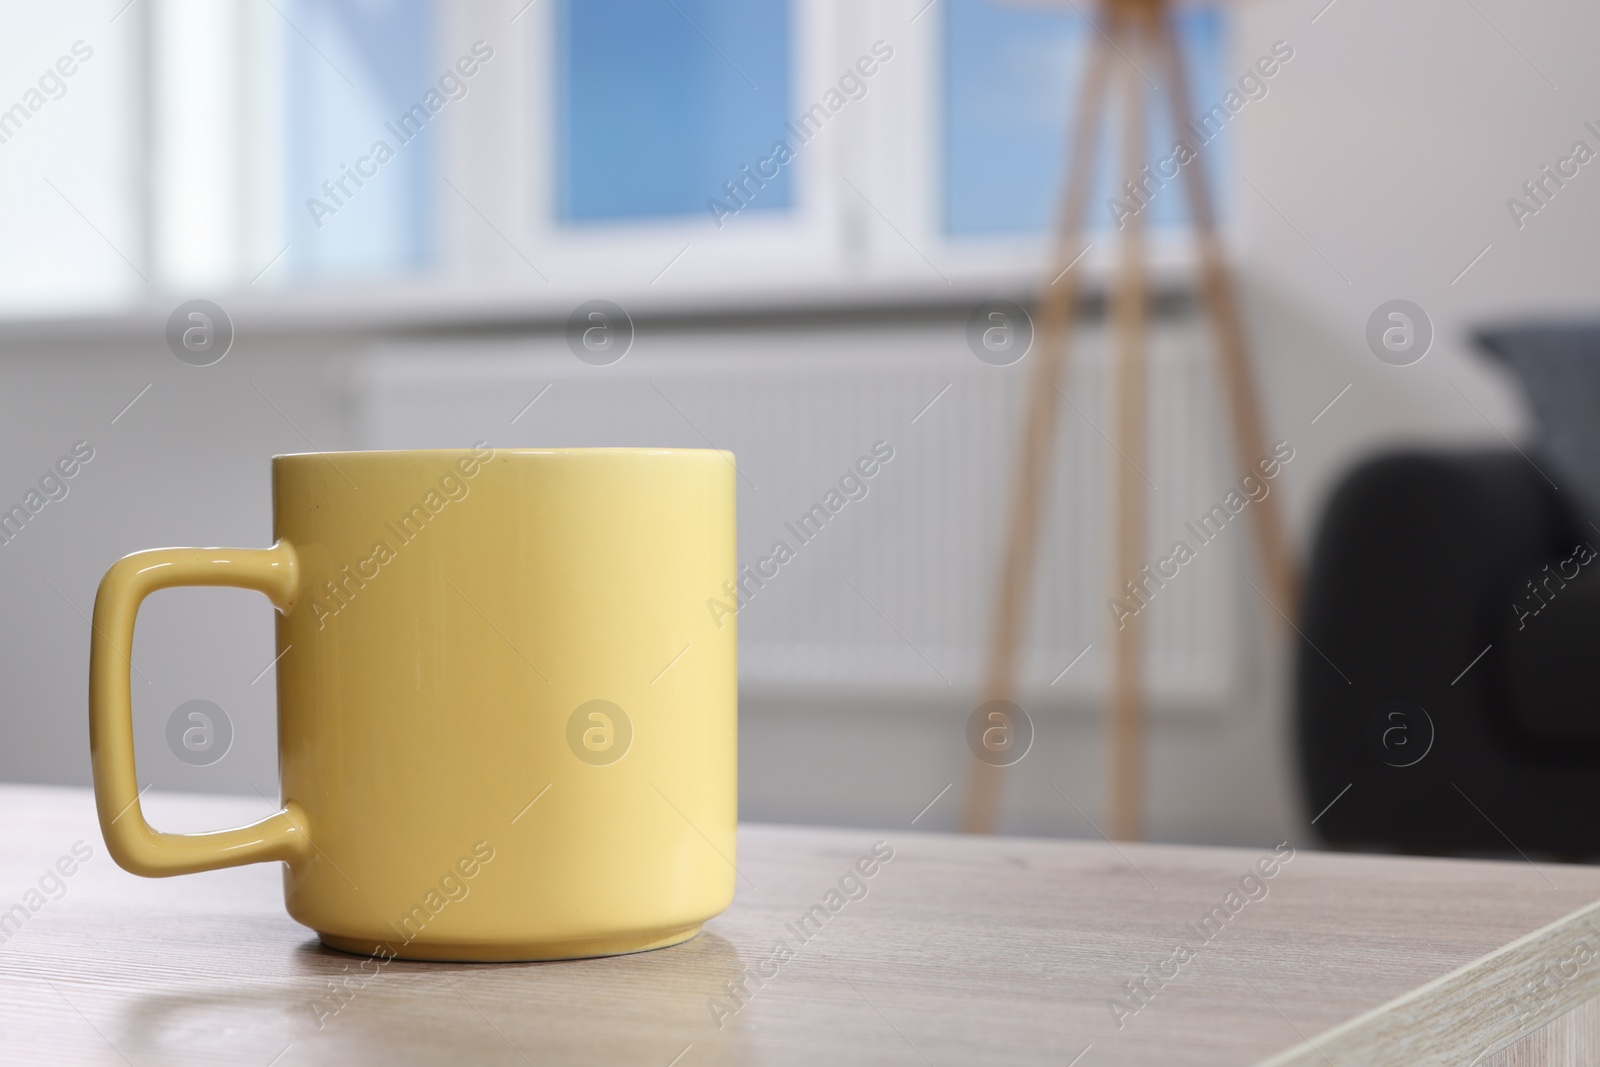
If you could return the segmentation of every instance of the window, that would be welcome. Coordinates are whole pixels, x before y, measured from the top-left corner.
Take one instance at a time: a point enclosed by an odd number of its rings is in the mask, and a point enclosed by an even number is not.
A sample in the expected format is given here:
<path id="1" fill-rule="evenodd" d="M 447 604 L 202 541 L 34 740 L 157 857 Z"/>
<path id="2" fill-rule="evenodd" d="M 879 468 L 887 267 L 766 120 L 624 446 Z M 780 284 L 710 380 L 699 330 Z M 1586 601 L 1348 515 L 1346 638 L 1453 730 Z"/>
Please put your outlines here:
<path id="1" fill-rule="evenodd" d="M 42 196 L 38 218 L 14 212 L 0 226 L 0 277 L 11 279 L 12 313 L 99 300 L 123 305 L 172 293 L 291 292 L 347 286 L 352 300 L 426 307 L 495 300 L 552 313 L 598 296 L 683 303 L 814 295 L 823 300 L 954 284 L 989 287 L 1031 280 L 1043 264 L 1068 118 L 1095 31 L 1078 13 L 984 0 L 885 0 L 546 0 L 501 6 L 454 0 L 279 0 L 274 4 L 156 0 L 83 13 L 40 7 L 4 47 L 12 69 L 41 69 L 81 37 L 96 50 L 66 93 L 0 143 L 15 203 Z M 1180 16 L 1196 107 L 1207 108 L 1224 92 L 1226 21 L 1213 10 L 1185 8 Z M 1109 225 L 1105 204 L 1117 185 L 1113 108 L 1091 224 Z M 1182 228 L 1184 197 L 1175 189 L 1160 196 L 1147 219 L 1159 234 Z M 1171 152 L 1164 103 L 1151 87 L 1150 159 Z M 1217 189 L 1227 176 L 1229 128 L 1205 154 Z M 75 234 L 64 259 L 59 234 Z"/>
<path id="2" fill-rule="evenodd" d="M 140 298 L 148 275 L 139 223 L 142 206 L 133 176 L 137 171 L 139 114 L 127 89 L 135 70 L 136 26 L 109 20 L 114 7 L 28 4 L 10 7 L 0 46 L 0 188 L 6 210 L 0 211 L 0 316 L 78 315 L 111 310 Z"/>
<path id="3" fill-rule="evenodd" d="M 953 236 L 1043 231 L 1052 224 L 1065 167 L 1065 143 L 1096 30 L 1070 8 L 1053 10 L 996 4 L 988 0 L 945 0 L 946 21 L 943 91 L 943 226 Z M 1223 95 L 1221 17 L 1210 9 L 1182 8 L 1177 21 L 1193 101 L 1211 101 Z M 1091 229 L 1109 226 L 1113 217 L 1103 208 L 1123 181 L 1115 132 L 1121 122 L 1115 109 L 1102 118 L 1098 172 L 1088 220 Z M 1146 88 L 1147 160 L 1153 163 L 1169 154 L 1175 138 L 1164 92 Z M 1146 225 L 1161 227 L 1188 221 L 1181 189 L 1155 198 Z M 1226 153 L 1226 130 L 1206 152 L 1213 174 Z M 1145 71 L 1160 85 L 1162 71 Z"/>
<path id="4" fill-rule="evenodd" d="M 782 0 L 563 0 L 556 23 L 559 131 L 552 163 L 558 174 L 558 212 L 562 220 L 576 222 L 706 214 L 706 199 L 724 196 L 724 187 L 782 136 L 789 113 L 790 44 L 788 4 Z M 750 198 L 754 211 L 779 210 L 792 206 L 792 177 L 782 169 Z"/>
<path id="5" fill-rule="evenodd" d="M 432 0 L 281 0 L 289 32 L 281 34 L 276 66 L 282 70 L 287 122 L 281 151 L 288 272 L 302 278 L 357 277 L 423 270 L 435 259 L 438 131 L 432 129 L 434 101 L 453 105 L 454 91 L 436 84 L 446 63 L 435 53 L 438 30 Z M 410 110 L 420 105 L 422 121 Z"/>

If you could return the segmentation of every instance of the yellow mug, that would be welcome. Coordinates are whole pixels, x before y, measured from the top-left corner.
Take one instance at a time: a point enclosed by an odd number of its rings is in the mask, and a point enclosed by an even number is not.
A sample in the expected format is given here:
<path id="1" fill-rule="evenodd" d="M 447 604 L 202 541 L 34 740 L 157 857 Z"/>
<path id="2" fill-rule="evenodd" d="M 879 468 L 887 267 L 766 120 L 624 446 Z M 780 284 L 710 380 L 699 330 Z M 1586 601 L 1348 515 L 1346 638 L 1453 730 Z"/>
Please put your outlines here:
<path id="1" fill-rule="evenodd" d="M 268 549 L 173 548 L 134 553 L 111 566 L 96 595 L 90 667 L 90 732 L 98 816 L 110 855 L 130 873 L 159 877 L 264 861 L 283 861 L 287 911 L 332 947 L 359 953 L 433 960 L 530 960 L 600 956 L 684 942 L 731 903 L 735 879 L 737 682 L 735 619 L 713 619 L 705 604 L 736 580 L 734 458 L 726 451 L 669 449 L 492 449 L 280 455 L 272 461 L 275 543 Z M 158 588 L 228 585 L 262 591 L 277 608 L 278 721 L 282 810 L 247 827 L 190 835 L 154 831 L 142 816 L 134 757 L 128 660 L 139 603 Z"/>

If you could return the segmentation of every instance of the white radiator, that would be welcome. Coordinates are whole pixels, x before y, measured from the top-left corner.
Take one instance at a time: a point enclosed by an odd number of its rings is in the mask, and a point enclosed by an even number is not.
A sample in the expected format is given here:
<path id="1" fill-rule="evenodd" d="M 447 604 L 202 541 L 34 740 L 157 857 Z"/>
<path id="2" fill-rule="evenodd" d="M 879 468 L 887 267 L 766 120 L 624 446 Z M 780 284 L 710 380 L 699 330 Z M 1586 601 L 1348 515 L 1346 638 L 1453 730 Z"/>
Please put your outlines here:
<path id="1" fill-rule="evenodd" d="M 796 556 L 751 597 L 739 616 L 743 685 L 869 688 L 973 697 L 979 683 L 1013 475 L 1023 397 L 1033 357 L 1003 369 L 974 359 L 957 324 L 739 330 L 646 329 L 619 364 L 595 368 L 573 357 L 562 336 L 405 341 L 371 351 L 348 384 L 361 448 L 452 447 L 483 438 L 496 446 L 623 446 L 727 447 L 738 455 L 740 563 L 753 564 L 782 539 Z M 1106 684 L 1109 643 L 1109 487 L 1118 453 L 1111 447 L 1106 332 L 1094 324 L 1075 335 L 1069 373 L 1071 405 L 1063 404 L 1024 663 L 1024 692 L 1030 700 L 1096 697 Z M 1179 538 L 1197 544 L 1183 524 L 1209 511 L 1236 481 L 1203 324 L 1182 320 L 1157 323 L 1150 333 L 1149 557 L 1153 564 Z M 1147 684 L 1152 696 L 1176 707 L 1203 707 L 1223 697 L 1234 683 L 1239 644 L 1240 561 L 1254 545 L 1248 515 L 1241 515 L 1158 592 L 1145 612 Z M 895 454 L 816 536 L 803 545 L 792 528 L 880 440 Z"/>

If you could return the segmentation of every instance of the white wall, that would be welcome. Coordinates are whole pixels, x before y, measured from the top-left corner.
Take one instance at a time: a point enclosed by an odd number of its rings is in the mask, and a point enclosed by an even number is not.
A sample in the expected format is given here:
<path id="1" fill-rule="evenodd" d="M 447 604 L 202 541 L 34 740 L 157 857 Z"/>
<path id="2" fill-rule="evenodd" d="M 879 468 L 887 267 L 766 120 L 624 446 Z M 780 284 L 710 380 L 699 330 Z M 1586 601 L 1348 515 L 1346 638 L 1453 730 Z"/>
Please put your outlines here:
<path id="1" fill-rule="evenodd" d="M 1587 119 L 1600 126 L 1600 75 L 1587 48 L 1600 32 L 1600 11 L 1582 3 L 1428 0 L 1400 5 L 1364 0 L 1237 4 L 1239 68 L 1277 39 L 1291 41 L 1297 56 L 1271 83 L 1271 94 L 1242 112 L 1241 175 L 1252 184 L 1234 190 L 1249 269 L 1276 293 L 1256 314 L 1273 314 L 1272 304 L 1288 299 L 1326 331 L 1334 347 L 1304 367 L 1304 380 L 1280 385 L 1284 419 L 1301 392 L 1311 414 L 1352 380 L 1356 386 L 1318 426 L 1352 426 L 1358 436 L 1461 434 L 1499 438 L 1484 416 L 1509 433 L 1521 426 L 1522 408 L 1466 344 L 1472 324 L 1538 314 L 1593 315 L 1600 265 L 1593 253 L 1600 202 L 1600 166 L 1588 165 L 1519 231 L 1505 203 L 1546 164 L 1554 164 L 1580 138 L 1600 152 L 1600 136 L 1583 128 Z M 1409 298 L 1430 313 L 1438 338 L 1424 362 L 1408 368 L 1387 368 L 1368 356 L 1362 337 L 1367 317 L 1380 303 Z"/>
<path id="2" fill-rule="evenodd" d="M 0 366 L 9 387 L 0 398 L 0 419 L 11 444 L 0 458 L 4 499 L 19 498 L 56 457 L 84 438 L 96 449 L 65 499 L 49 504 L 0 554 L 6 689 L 0 699 L 0 779 L 87 782 L 85 679 L 89 613 L 98 577 L 115 558 L 141 548 L 173 544 L 260 545 L 270 538 L 266 458 L 277 452 L 373 446 L 371 430 L 349 390 L 366 370 L 373 338 L 313 334 L 252 339 L 246 331 L 227 358 L 212 367 L 190 368 L 146 337 L 55 346 L 13 344 Z M 955 785 L 917 825 L 953 827 L 965 772 L 964 725 L 977 694 L 967 685 L 903 690 L 761 686 L 742 693 L 743 809 L 749 818 L 867 824 L 908 822 L 947 785 Z M 132 661 L 141 780 L 159 788 L 274 793 L 272 672 L 255 681 L 272 658 L 270 608 L 256 595 L 226 590 L 174 590 L 153 596 L 142 615 Z M 1199 704 L 1170 697 L 1152 702 L 1150 747 L 1150 827 L 1158 839 L 1252 842 L 1288 832 L 1297 811 L 1284 758 L 1284 642 L 1280 628 L 1219 556 L 1204 564 L 1225 569 L 1243 621 L 1242 654 L 1230 691 Z M 1103 797 L 1099 700 L 1079 690 L 1032 704 L 1039 733 L 1035 748 L 1008 778 L 1008 830 L 1092 835 Z M 961 314 L 875 326 L 744 326 L 676 333 L 669 347 L 757 353 L 807 345 L 860 363 L 864 378 L 903 356 L 901 336 L 939 360 L 967 360 Z M 1253 297 L 1260 350 L 1277 365 L 1270 404 L 1275 432 L 1284 412 L 1310 415 L 1323 398 L 1300 387 L 1306 372 L 1344 358 L 1337 341 L 1275 294 Z M 1286 430 L 1298 453 L 1279 483 L 1298 531 L 1341 455 L 1366 443 L 1362 432 L 1324 433 L 1326 418 L 1315 427 Z M 167 750 L 163 729 L 174 708 L 195 697 L 217 702 L 236 724 L 234 749 L 212 768 L 189 768 Z M 845 560 L 806 557 L 810 584 L 836 565 L 859 575 L 895 529 L 892 511 L 862 509 Z M 972 412 L 948 397 L 950 419 L 928 419 L 917 430 L 961 442 L 973 437 Z M 800 499 L 816 495 L 814 480 L 798 475 L 762 486 L 765 492 Z M 444 347 L 446 359 L 503 342 L 445 338 L 420 347 Z M 521 395 L 483 400 L 484 423 L 503 423 Z M 418 430 L 446 446 L 455 411 Z M 971 565 L 988 582 L 996 539 Z M 696 445 L 692 431 L 680 427 L 661 443 Z M 535 334 L 522 343 L 560 348 L 558 337 Z M 1050 552 L 1072 552 L 1073 544 L 1046 535 Z M 1223 441 L 1196 441 L 1195 448 L 1221 449 Z M 646 325 L 638 348 L 652 348 Z"/>
<path id="3" fill-rule="evenodd" d="M 141 548 L 171 545 L 264 545 L 271 539 L 268 456 L 312 448 L 296 427 L 323 449 L 341 448 L 345 428 L 331 379 L 333 343 L 309 341 L 268 348 L 243 341 L 218 365 L 199 369 L 177 361 L 160 340 L 132 339 L 49 348 L 11 345 L 0 363 L 0 420 L 6 444 L 0 460 L 0 498 L 9 509 L 75 441 L 88 440 L 95 455 L 69 483 L 69 495 L 46 506 L 0 553 L 0 663 L 6 682 L 0 702 L 0 780 L 86 783 L 88 771 L 86 679 L 90 614 L 99 577 L 115 558 Z M 142 779 L 169 788 L 251 790 L 251 782 L 273 796 L 276 769 L 272 677 L 250 684 L 273 657 L 271 610 L 262 597 L 238 590 L 162 591 L 146 602 L 135 640 L 133 688 Z M 164 736 L 167 717 L 180 702 L 209 699 L 226 709 L 237 729 L 234 751 L 212 768 L 189 768 L 168 753 Z M 118 415 L 148 384 L 151 388 L 125 413 Z"/>
<path id="4" fill-rule="evenodd" d="M 1580 137 L 1600 148 L 1582 121 L 1600 118 L 1600 75 L 1588 53 L 1600 33 L 1600 12 L 1576 3 L 1517 5 L 1505 0 L 1387 4 L 1369 0 L 1302 1 L 1236 5 L 1239 69 L 1281 37 L 1297 55 L 1239 118 L 1243 184 L 1233 190 L 1250 326 L 1273 436 L 1294 440 L 1298 456 L 1280 487 L 1295 537 L 1303 546 L 1328 485 L 1356 456 L 1398 441 L 1497 441 L 1523 431 L 1524 409 L 1507 382 L 1470 352 L 1465 333 L 1475 321 L 1530 313 L 1589 313 L 1600 276 L 1594 245 L 1600 166 L 1588 166 L 1519 232 L 1504 202 Z M 125 551 L 170 543 L 263 544 L 268 536 L 267 457 L 276 452 L 349 447 L 355 434 L 339 383 L 363 338 L 317 334 L 242 339 L 224 362 L 201 370 L 176 362 L 152 330 L 53 344 L 0 336 L 0 503 L 17 499 L 74 440 L 91 440 L 97 457 L 0 557 L 0 780 L 87 782 L 86 696 L 87 614 L 102 570 Z M 863 692 L 823 693 L 746 692 L 742 716 L 743 806 L 746 817 L 855 823 L 906 823 L 949 782 L 957 784 L 917 825 L 952 826 L 965 758 L 960 729 L 971 694 L 938 701 Z M 135 692 L 142 775 L 162 788 L 274 791 L 271 675 L 250 684 L 271 657 L 270 609 L 256 596 L 228 591 L 176 591 L 153 597 L 141 619 Z M 1286 761 L 1287 639 L 1259 605 L 1245 599 L 1253 634 L 1239 693 L 1196 716 L 1156 716 L 1150 740 L 1150 832 L 1161 839 L 1244 842 L 1298 832 L 1303 822 Z M 1052 780 L 1101 822 L 1099 708 L 1081 700 L 1042 718 L 1038 745 L 1010 784 L 1007 829 L 1084 835 L 1093 831 L 1051 786 Z M 199 696 L 228 708 L 238 732 L 234 753 L 213 769 L 189 769 L 167 753 L 161 732 L 172 707 Z M 1365 347 L 1365 320 L 1379 303 L 1398 296 L 1417 301 L 1431 314 L 1438 339 L 1423 362 L 1403 369 L 1380 364 Z M 152 389 L 112 426 L 110 419 L 148 383 Z M 1352 389 L 1313 425 L 1312 419 L 1348 384 Z"/>

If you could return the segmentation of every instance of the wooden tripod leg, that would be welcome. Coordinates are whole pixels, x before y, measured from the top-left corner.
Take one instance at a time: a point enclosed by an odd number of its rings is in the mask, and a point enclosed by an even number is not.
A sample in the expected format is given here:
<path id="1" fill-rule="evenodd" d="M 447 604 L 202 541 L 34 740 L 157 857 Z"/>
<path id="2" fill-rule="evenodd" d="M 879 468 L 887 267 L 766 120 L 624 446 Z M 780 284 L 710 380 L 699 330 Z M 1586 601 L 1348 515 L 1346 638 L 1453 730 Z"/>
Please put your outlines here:
<path id="1" fill-rule="evenodd" d="M 1244 472 L 1268 456 L 1266 437 L 1250 365 L 1237 298 L 1216 231 L 1202 145 L 1190 143 L 1197 154 L 1181 167 L 1200 254 L 1203 290 L 1216 333 L 1219 355 L 1233 418 L 1236 461 Z M 1275 492 L 1251 506 L 1267 578 L 1277 609 L 1288 619 L 1297 617 L 1299 588 L 1296 568 L 1282 522 L 1278 496 Z M 1164 58 L 1171 101 L 1170 107 L 1176 135 L 1188 142 L 1193 126 L 1183 56 L 1169 16 L 1162 17 L 1155 28 L 1158 49 Z"/>
<path id="2" fill-rule="evenodd" d="M 1111 51 L 1106 39 L 1095 37 L 1076 112 L 1059 217 L 1056 249 L 1036 306 L 1034 361 L 1025 426 L 1020 445 L 1006 542 L 989 643 L 983 693 L 985 700 L 1015 699 L 1018 654 L 1032 582 L 1042 498 L 1049 465 L 1067 344 L 1079 301 L 1077 276 L 1066 268 L 1078 257 L 1086 205 L 1094 173 L 1093 163 Z M 973 758 L 969 762 L 969 781 L 961 823 L 963 832 L 993 833 L 998 819 L 1001 769 Z"/>
<path id="3" fill-rule="evenodd" d="M 1142 211 L 1126 217 L 1122 237 L 1122 264 L 1113 299 L 1116 332 L 1115 387 L 1116 436 L 1122 461 L 1117 467 L 1111 598 L 1119 600 L 1127 596 L 1125 583 L 1137 587 L 1145 550 L 1146 488 L 1143 472 L 1146 435 L 1146 400 L 1144 333 L 1146 309 Z M 1142 625 L 1140 615 L 1123 616 L 1114 632 L 1108 730 L 1108 789 L 1110 836 L 1121 840 L 1138 840 L 1142 833 L 1143 736 L 1140 694 L 1142 675 Z M 1125 65 L 1122 144 L 1125 178 L 1137 189 L 1144 163 L 1144 87 L 1141 73 L 1130 59 Z M 1151 31 L 1142 7 L 1123 20 L 1125 46 L 1134 53 L 1138 37 Z"/>

